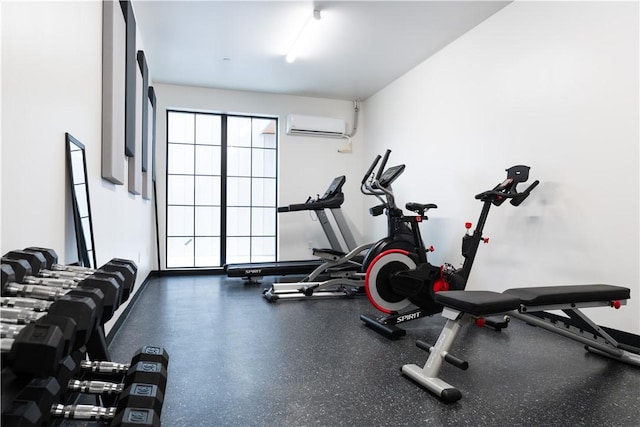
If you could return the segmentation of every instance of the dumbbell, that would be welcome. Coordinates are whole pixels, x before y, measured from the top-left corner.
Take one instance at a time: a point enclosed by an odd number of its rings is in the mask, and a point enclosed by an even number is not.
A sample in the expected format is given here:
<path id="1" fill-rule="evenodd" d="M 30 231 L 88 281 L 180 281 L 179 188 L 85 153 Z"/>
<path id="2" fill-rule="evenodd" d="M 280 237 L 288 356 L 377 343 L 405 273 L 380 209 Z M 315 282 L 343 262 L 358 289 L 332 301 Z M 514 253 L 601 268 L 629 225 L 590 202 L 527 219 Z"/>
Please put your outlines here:
<path id="1" fill-rule="evenodd" d="M 47 260 L 47 269 L 66 271 L 83 271 L 94 272 L 98 270 L 87 267 L 74 265 L 64 265 L 58 264 L 58 257 L 56 251 L 50 248 L 36 247 L 29 247 L 24 249 L 24 251 L 41 253 Z M 126 271 L 122 271 L 127 279 L 131 278 L 134 284 L 137 273 L 137 264 L 131 260 L 119 258 L 114 258 L 99 268 L 102 269 L 106 266 L 113 267 L 123 265 L 128 267 Z M 133 273 L 130 277 L 129 273 Z"/>
<path id="2" fill-rule="evenodd" d="M 36 323 L 41 324 L 48 324 L 58 326 L 62 333 L 64 338 L 64 348 L 63 353 L 68 354 L 82 346 L 84 344 L 79 342 L 76 344 L 77 324 L 75 320 L 69 317 L 45 313 L 45 315 L 37 320 Z M 18 336 L 27 325 L 11 324 L 2 322 L 0 323 L 1 337 L 16 340 Z M 4 344 L 7 347 L 14 345 L 9 341 Z M 3 360 L 8 356 L 3 352 Z"/>
<path id="3" fill-rule="evenodd" d="M 4 262 L 9 262 L 9 260 L 22 260 L 28 262 L 31 268 L 31 272 L 30 274 L 39 276 L 41 278 L 79 281 L 91 274 L 92 273 L 77 271 L 78 272 L 64 271 L 54 271 L 47 268 L 47 261 L 42 253 L 16 250 L 7 253 L 2 258 Z M 15 267 L 17 276 L 21 273 Z"/>
<path id="4" fill-rule="evenodd" d="M 47 314 L 35 323 L 31 323 L 14 332 L 13 338 L 4 338 L 0 340 L 3 355 L 7 359 L 6 363 L 16 374 L 37 377 L 59 374 L 61 360 L 78 347 L 73 347 L 73 341 L 77 335 L 74 320 L 69 318 Z M 77 363 L 66 360 L 62 362 L 71 379 L 75 371 L 83 372 L 87 375 L 99 378 L 125 378 L 134 375 L 137 380 L 158 385 L 163 392 L 166 385 L 166 371 L 168 364 L 168 353 L 159 347 L 151 346 L 145 346 L 136 353 L 132 359 L 134 365 L 105 361 L 94 362 L 78 359 Z M 157 383 L 153 378 L 160 378 Z"/>
<path id="5" fill-rule="evenodd" d="M 24 360 L 26 356 L 18 357 L 13 353 L 8 354 L 6 350 L 12 348 L 26 326 L 33 323 L 38 324 L 52 324 L 59 327 L 64 337 L 64 350 L 65 354 L 82 348 L 96 332 L 95 330 L 96 324 L 95 318 L 91 312 L 91 300 L 87 297 L 75 298 L 71 300 L 71 296 L 66 296 L 62 301 L 65 306 L 61 308 L 52 303 L 54 309 L 50 312 L 30 312 L 26 309 L 3 309 L 1 318 L 3 331 L 2 342 L 2 360 L 9 361 L 19 359 Z M 73 313 L 68 313 L 69 309 L 78 310 Z M 35 354 L 30 358 L 38 358 Z M 30 340 L 30 337 L 20 338 Z"/>
<path id="6" fill-rule="evenodd" d="M 73 319 L 60 316 L 46 315 L 37 322 L 18 327 L 10 326 L 13 331 L 9 330 L 6 334 L 6 338 L 0 339 L 0 347 L 2 351 L 2 361 L 3 367 L 7 367 L 17 375 L 21 377 L 42 377 L 57 374 L 60 369 L 60 362 L 78 347 L 76 323 Z M 75 365 L 70 369 L 75 370 Z"/>
<path id="7" fill-rule="evenodd" d="M 17 279 L 22 283 L 29 284 L 55 284 L 61 287 L 67 288 L 71 288 L 77 283 L 76 279 L 68 277 L 64 278 L 59 276 L 51 276 L 53 275 L 35 277 L 30 264 L 26 260 L 4 257 L 0 259 L 3 264 L 8 264 L 13 268 Z"/>
<path id="8" fill-rule="evenodd" d="M 121 382 L 129 384 L 134 383 L 143 383 L 155 385 L 164 393 L 167 381 L 167 371 L 169 363 L 169 356 L 166 350 L 162 347 L 151 345 L 145 345 L 137 350 L 132 356 L 129 363 L 122 363 L 110 361 L 79 360 L 79 371 L 83 379 L 88 379 L 93 380 L 98 379 Z"/>
<path id="9" fill-rule="evenodd" d="M 74 347 L 77 324 L 75 320 L 66 316 L 58 316 L 47 313 L 53 302 L 31 298 L 11 297 L 1 297 L 0 302 L 2 309 L 0 316 L 0 338 L 6 338 L 15 339 L 24 328 L 28 322 L 22 321 L 13 321 L 14 318 L 19 318 L 31 315 L 31 320 L 40 323 L 54 324 L 60 327 L 65 338 L 65 352 L 68 353 L 78 348 Z M 30 309 L 33 313 L 28 313 Z"/>
<path id="10" fill-rule="evenodd" d="M 147 345 L 138 350 L 127 364 L 105 361 L 96 361 L 80 360 L 74 374 L 81 374 L 82 378 L 95 373 L 115 378 L 123 383 L 109 383 L 102 381 L 82 381 L 70 379 L 67 375 L 72 368 L 67 368 L 63 375 L 57 373 L 54 385 L 50 379 L 34 380 L 17 396 L 11 409 L 3 414 L 3 423 L 12 421 L 17 425 L 41 425 L 43 416 L 47 416 L 47 409 L 55 403 L 55 397 L 62 396 L 66 391 L 77 392 L 90 392 L 96 394 L 107 395 L 122 392 L 114 409 L 109 409 L 84 405 L 71 408 L 60 406 L 55 408 L 55 412 L 62 415 L 72 410 L 85 416 L 100 418 L 104 416 L 126 412 L 126 408 L 151 409 L 158 417 L 161 412 L 164 392 L 166 384 L 169 355 L 162 347 Z M 59 387 L 59 383 L 68 384 L 64 391 Z"/>
<path id="11" fill-rule="evenodd" d="M 66 289 L 56 286 L 34 285 L 26 285 L 15 282 L 15 276 L 13 268 L 7 264 L 1 264 L 2 272 L 2 281 L 0 284 L 2 291 L 2 296 L 9 299 L 6 300 L 8 304 L 18 304 L 27 305 L 29 300 L 33 299 L 54 302 L 48 307 L 48 311 L 54 314 L 66 315 L 74 313 L 73 309 L 69 307 L 68 312 L 59 311 L 64 306 L 71 303 L 57 303 L 66 296 L 75 297 L 77 298 L 84 297 L 90 298 L 93 303 L 94 316 L 98 321 L 106 317 L 103 313 L 105 302 L 105 293 L 109 295 L 112 299 L 117 297 L 118 286 L 113 280 L 92 280 L 91 278 L 81 281 L 77 287 L 70 289 Z M 67 298 L 64 301 L 70 300 L 74 298 Z M 35 301 L 29 304 L 36 305 Z M 113 307 L 106 307 L 110 310 Z"/>
<path id="12" fill-rule="evenodd" d="M 76 295 L 70 293 L 62 297 L 50 305 L 48 312 L 35 312 L 27 309 L 5 308 L 0 313 L 3 323 L 22 324 L 52 324 L 58 327 L 63 335 L 63 343 L 56 345 L 61 345 L 66 354 L 85 345 L 96 329 L 98 320 L 96 316 L 99 313 L 92 298 L 84 295 Z M 37 351 L 32 351 L 33 347 L 37 347 L 40 342 L 38 336 L 32 336 L 32 329 L 22 328 L 14 338 L 2 338 L 3 357 L 13 366 L 22 364 L 37 366 L 39 358 Z M 20 367 L 17 372 L 30 372 L 24 367 Z M 91 291 L 101 297 L 99 289 Z M 58 362 L 45 360 L 45 364 Z"/>
<path id="13" fill-rule="evenodd" d="M 161 425 L 159 417 L 153 410 L 145 408 L 127 408 L 123 411 L 118 411 L 114 408 L 108 408 L 86 405 L 57 405 L 50 410 L 54 416 L 71 419 L 90 421 L 107 421 L 110 427 L 139 427 L 143 426 L 156 427 Z M 16 401 L 7 411 L 2 414 L 2 425 L 8 427 L 40 427 L 54 425 L 43 420 L 52 415 L 43 415 L 36 401 Z"/>
<path id="14" fill-rule="evenodd" d="M 164 394 L 166 388 L 167 378 L 167 371 L 169 360 L 169 354 L 161 347 L 148 345 L 139 349 L 132 357 L 130 363 L 122 363 L 107 361 L 99 361 L 81 360 L 79 364 L 82 373 L 85 378 L 100 379 L 113 379 L 115 378 L 119 381 L 148 383 L 157 385 Z"/>
<path id="15" fill-rule="evenodd" d="M 1 264 L 2 272 L 2 296 L 8 296 L 30 298 L 52 301 L 59 299 L 64 295 L 82 295 L 91 297 L 96 304 L 97 311 L 96 315 L 102 324 L 106 323 L 113 315 L 117 307 L 117 302 L 119 299 L 119 287 L 113 279 L 97 278 L 91 276 L 80 282 L 74 288 L 67 288 L 55 285 L 38 285 L 17 283 L 15 272 L 11 264 Z M 24 264 L 25 261 L 15 261 L 19 264 Z"/>
<path id="16" fill-rule="evenodd" d="M 68 391 L 82 393 L 98 395 L 103 396 L 108 395 L 115 398 L 113 402 L 108 406 L 114 406 L 121 411 L 128 407 L 148 408 L 153 410 L 160 417 L 164 400 L 164 393 L 158 385 L 140 382 L 130 382 L 135 380 L 129 377 L 126 382 L 117 383 L 93 380 L 73 380 L 68 383 L 67 387 Z"/>
<path id="17" fill-rule="evenodd" d="M 52 373 L 57 370 L 57 364 L 62 357 L 81 347 L 81 343 L 76 339 L 77 335 L 76 321 L 71 318 L 43 313 L 37 313 L 43 315 L 34 322 L 26 324 L 18 324 L 0 323 L 0 355 L 3 367 L 7 367 L 21 377 L 30 376 L 40 376 Z"/>
<path id="18" fill-rule="evenodd" d="M 97 271 L 112 272 L 120 272 L 124 278 L 124 283 L 122 284 L 123 292 L 123 301 L 127 300 L 135 285 L 137 273 L 137 266 L 133 261 L 120 258 L 114 258 L 105 264 L 101 266 L 98 270 L 80 266 L 71 266 L 58 264 L 58 257 L 56 251 L 50 248 L 34 247 L 29 247 L 24 249 L 25 252 L 34 252 L 42 254 L 46 260 L 46 268 L 50 270 L 57 271 L 86 272 L 93 273 Z"/>
<path id="19" fill-rule="evenodd" d="M 3 365 L 8 365 L 12 371 L 19 375 L 27 375 L 40 377 L 54 375 L 58 370 L 58 364 L 65 355 L 65 339 L 62 331 L 57 325 L 42 323 L 30 323 L 23 328 L 15 338 L 4 338 L 0 340 L 0 345 L 3 355 L 7 355 L 7 361 L 3 360 Z"/>
<path id="20" fill-rule="evenodd" d="M 103 307 L 104 294 L 98 289 L 88 289 L 80 288 L 74 289 L 68 292 L 63 292 L 56 288 L 38 287 L 31 285 L 22 285 L 14 283 L 10 283 L 5 286 L 4 290 L 9 294 L 16 295 L 28 295 L 31 297 L 7 297 L 0 300 L 3 307 L 9 307 L 1 312 L 11 313 L 9 309 L 25 311 L 29 310 L 36 311 L 39 309 L 32 307 L 26 307 L 25 301 L 41 301 L 37 304 L 43 307 L 48 306 L 47 311 L 51 312 L 53 304 L 65 296 L 85 297 L 89 298 L 93 301 L 96 321 L 101 324 L 104 324 Z M 66 312 L 60 312 L 59 304 L 53 309 L 55 313 L 66 314 Z M 90 334 L 92 325 L 87 323 L 86 328 Z M 12 316 L 8 313 L 6 317 Z M 30 304 L 35 306 L 35 303 Z"/>
<path id="21" fill-rule="evenodd" d="M 92 394 L 104 398 L 112 398 L 111 403 L 115 405 L 116 401 L 119 409 L 124 409 L 125 406 L 131 406 L 152 408 L 157 414 L 161 415 L 164 393 L 166 386 L 166 366 L 159 362 L 141 361 L 130 365 L 124 378 L 118 378 L 118 382 L 89 379 L 61 379 L 66 386 L 66 392 Z M 163 368 L 151 372 L 146 364 L 157 365 Z M 130 397 L 134 391 L 136 399 Z"/>
<path id="22" fill-rule="evenodd" d="M 46 379 L 32 380 L 18 395 L 8 410 L 4 411 L 2 415 L 2 424 L 8 426 L 36 426 L 51 425 L 60 418 L 89 421 L 103 421 L 110 422 L 110 426 L 146 425 L 151 426 L 160 426 L 159 418 L 163 403 L 164 396 L 155 385 L 136 383 L 130 384 L 122 390 L 116 406 L 108 407 L 88 405 L 66 405 L 58 403 L 62 388 L 55 378 L 50 377 Z M 80 388 L 72 385 L 70 389 Z"/>
<path id="23" fill-rule="evenodd" d="M 113 278 L 117 283 L 119 288 L 124 288 L 125 284 L 124 275 L 117 271 L 110 271 L 96 270 L 93 272 L 82 272 L 60 271 L 42 269 L 45 265 L 41 254 L 21 253 L 14 251 L 9 253 L 1 259 L 1 262 L 11 265 L 14 269 L 16 276 L 17 282 L 28 284 L 58 286 L 65 288 L 72 288 L 77 286 L 79 282 L 83 281 L 89 278 Z M 121 294 L 121 289 L 116 306 L 116 307 L 126 300 Z M 19 258 L 23 256 L 27 258 Z"/>
<path id="24" fill-rule="evenodd" d="M 85 360 L 85 352 L 75 351 L 70 354 L 64 352 L 64 336 L 59 327 L 51 324 L 41 324 L 34 323 L 25 326 L 13 343 L 10 350 L 16 357 L 9 366 L 16 374 L 33 378 L 43 378 L 54 375 L 61 383 L 66 384 L 78 375 L 82 379 L 98 379 L 130 383 L 143 383 L 156 385 L 164 394 L 167 381 L 167 371 L 169 360 L 168 354 L 162 347 L 146 345 L 141 348 L 132 356 L 130 363 L 122 363 L 107 361 L 97 361 Z M 9 350 L 5 345 L 11 340 L 3 339 L 2 343 L 5 350 Z"/>
<path id="25" fill-rule="evenodd" d="M 15 281 L 21 284 L 27 284 L 43 286 L 59 287 L 65 289 L 72 289 L 78 287 L 96 287 L 100 288 L 105 296 L 105 322 L 111 318 L 123 300 L 122 295 L 122 288 L 121 284 L 124 280 L 122 274 L 118 272 L 97 272 L 89 276 L 84 276 L 73 278 L 52 277 L 52 274 L 48 274 L 49 277 L 35 277 L 36 274 L 48 271 L 39 268 L 44 265 L 44 257 L 40 254 L 24 252 L 26 258 L 12 258 L 12 254 L 17 256 L 18 251 L 12 251 L 7 254 L 1 260 L 2 264 L 7 264 L 12 267 L 15 275 Z"/>
<path id="26" fill-rule="evenodd" d="M 47 312 L 37 312 L 27 308 L 3 308 L 0 312 L 0 318 L 3 323 L 20 324 L 34 323 L 47 314 L 55 315 L 73 319 L 77 325 L 77 332 L 76 337 L 79 342 L 86 343 L 93 332 L 97 327 L 98 323 L 96 304 L 92 298 L 81 294 L 69 293 L 64 295 L 50 305 Z"/>

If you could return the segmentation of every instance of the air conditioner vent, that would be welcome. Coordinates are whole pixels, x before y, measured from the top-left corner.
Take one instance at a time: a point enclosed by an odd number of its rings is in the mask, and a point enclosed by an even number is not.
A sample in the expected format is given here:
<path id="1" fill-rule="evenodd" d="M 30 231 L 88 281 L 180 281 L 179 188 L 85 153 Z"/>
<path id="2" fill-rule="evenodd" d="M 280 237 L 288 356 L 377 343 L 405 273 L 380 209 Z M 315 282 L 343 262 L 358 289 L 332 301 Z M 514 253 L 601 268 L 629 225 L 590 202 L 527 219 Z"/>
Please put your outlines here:
<path id="1" fill-rule="evenodd" d="M 299 135 L 341 138 L 346 134 L 346 122 L 341 119 L 293 114 L 288 114 L 286 124 L 286 133 L 290 135 Z"/>

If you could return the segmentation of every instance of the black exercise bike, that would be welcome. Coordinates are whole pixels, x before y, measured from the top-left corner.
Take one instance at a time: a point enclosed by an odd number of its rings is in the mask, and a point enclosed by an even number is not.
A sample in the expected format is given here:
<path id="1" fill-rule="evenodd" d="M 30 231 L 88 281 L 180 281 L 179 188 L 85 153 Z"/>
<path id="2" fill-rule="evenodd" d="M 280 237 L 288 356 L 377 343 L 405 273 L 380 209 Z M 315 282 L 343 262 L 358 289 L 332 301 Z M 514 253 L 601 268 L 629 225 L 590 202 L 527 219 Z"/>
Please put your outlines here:
<path id="1" fill-rule="evenodd" d="M 517 191 L 517 184 L 528 181 L 529 166 L 519 165 L 507 169 L 507 179 L 492 189 L 476 195 L 476 199 L 482 201 L 483 205 L 476 229 L 470 234 L 471 223 L 466 223 L 467 232 L 462 238 L 462 255 L 464 259 L 462 267 L 456 270 L 450 263 L 435 267 L 427 261 L 426 253 L 434 249 L 425 247 L 420 234 L 419 223 L 428 218 L 424 215 L 428 209 L 436 206 L 416 203 L 407 203 L 406 208 L 416 213 L 416 216 L 401 216 L 395 220 L 409 224 L 418 247 L 411 251 L 400 249 L 393 249 L 382 252 L 368 265 L 365 281 L 365 289 L 370 302 L 385 315 L 378 317 L 360 316 L 367 326 L 392 339 L 396 339 L 405 335 L 406 331 L 395 325 L 442 312 L 442 306 L 434 301 L 434 293 L 445 290 L 463 290 L 469 277 L 480 242 L 488 242 L 487 238 L 481 237 L 491 206 L 500 206 L 508 198 L 513 206 L 519 206 L 540 182 L 536 180 L 522 192 Z M 494 325 L 499 328 L 505 325 Z"/>

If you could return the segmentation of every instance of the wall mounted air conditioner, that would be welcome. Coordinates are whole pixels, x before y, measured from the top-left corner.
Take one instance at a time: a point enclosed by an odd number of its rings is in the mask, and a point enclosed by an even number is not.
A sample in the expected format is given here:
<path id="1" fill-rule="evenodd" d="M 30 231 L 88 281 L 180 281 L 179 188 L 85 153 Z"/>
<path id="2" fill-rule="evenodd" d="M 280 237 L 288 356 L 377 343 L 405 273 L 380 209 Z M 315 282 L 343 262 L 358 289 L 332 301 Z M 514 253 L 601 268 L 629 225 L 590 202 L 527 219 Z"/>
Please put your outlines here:
<path id="1" fill-rule="evenodd" d="M 286 122 L 286 133 L 290 135 L 299 135 L 343 138 L 346 132 L 346 122 L 341 119 L 322 117 L 310 116 L 295 114 L 288 114 Z"/>

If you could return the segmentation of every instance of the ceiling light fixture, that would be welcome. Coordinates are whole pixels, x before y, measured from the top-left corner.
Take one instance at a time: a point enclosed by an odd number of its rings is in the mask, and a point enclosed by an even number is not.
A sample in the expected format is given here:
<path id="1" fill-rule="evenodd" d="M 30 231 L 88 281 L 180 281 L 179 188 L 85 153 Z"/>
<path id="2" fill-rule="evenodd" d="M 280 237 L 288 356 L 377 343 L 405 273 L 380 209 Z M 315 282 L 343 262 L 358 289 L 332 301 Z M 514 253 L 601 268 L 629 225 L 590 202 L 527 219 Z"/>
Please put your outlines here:
<path id="1" fill-rule="evenodd" d="M 320 21 L 321 17 L 320 10 L 314 10 L 312 14 L 308 17 L 306 21 L 288 52 L 285 59 L 289 63 L 294 62 L 303 44 L 305 44 L 309 37 L 314 31 L 314 27 L 316 27 Z"/>

